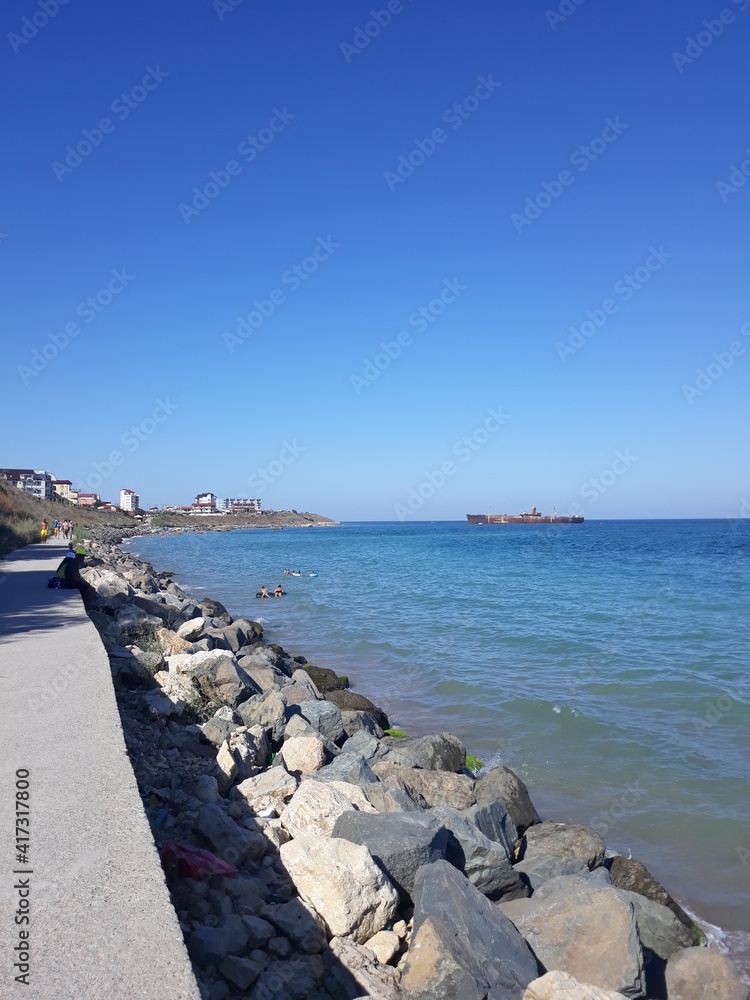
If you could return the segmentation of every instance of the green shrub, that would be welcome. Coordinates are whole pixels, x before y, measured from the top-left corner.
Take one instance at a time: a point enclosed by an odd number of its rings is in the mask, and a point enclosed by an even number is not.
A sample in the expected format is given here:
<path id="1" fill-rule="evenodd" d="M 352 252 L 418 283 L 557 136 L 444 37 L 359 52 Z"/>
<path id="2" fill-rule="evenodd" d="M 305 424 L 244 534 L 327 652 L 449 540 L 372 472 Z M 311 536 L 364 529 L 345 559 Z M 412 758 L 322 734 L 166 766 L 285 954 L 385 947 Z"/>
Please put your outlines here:
<path id="1" fill-rule="evenodd" d="M 407 733 L 401 729 L 393 728 L 384 731 L 384 735 L 395 738 L 407 738 Z"/>
<path id="2" fill-rule="evenodd" d="M 0 554 L 4 554 L 29 544 L 41 541 L 40 522 L 32 518 L 16 518 L 0 521 Z"/>

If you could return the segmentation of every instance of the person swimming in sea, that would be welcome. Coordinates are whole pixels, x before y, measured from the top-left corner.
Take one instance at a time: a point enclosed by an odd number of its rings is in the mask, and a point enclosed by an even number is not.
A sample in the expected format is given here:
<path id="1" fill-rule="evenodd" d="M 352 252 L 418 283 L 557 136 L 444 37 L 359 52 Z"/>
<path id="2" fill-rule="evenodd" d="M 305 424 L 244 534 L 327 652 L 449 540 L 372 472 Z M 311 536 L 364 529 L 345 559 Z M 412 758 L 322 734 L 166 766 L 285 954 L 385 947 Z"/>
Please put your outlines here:
<path id="1" fill-rule="evenodd" d="M 285 596 L 285 592 L 280 584 L 276 586 L 273 597 L 277 598 Z"/>
<path id="2" fill-rule="evenodd" d="M 270 598 L 270 594 L 266 586 L 264 584 L 261 588 L 260 595 L 261 598 Z"/>

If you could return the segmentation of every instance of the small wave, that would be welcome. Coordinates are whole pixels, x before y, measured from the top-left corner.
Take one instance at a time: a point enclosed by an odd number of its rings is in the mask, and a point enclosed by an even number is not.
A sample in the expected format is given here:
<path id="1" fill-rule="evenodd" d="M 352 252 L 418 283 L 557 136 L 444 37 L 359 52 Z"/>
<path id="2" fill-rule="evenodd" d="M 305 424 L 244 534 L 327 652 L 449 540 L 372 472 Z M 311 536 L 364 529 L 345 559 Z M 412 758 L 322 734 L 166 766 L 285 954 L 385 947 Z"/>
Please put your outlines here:
<path id="1" fill-rule="evenodd" d="M 750 933 L 737 930 L 725 930 L 718 926 L 714 925 L 697 915 L 685 904 L 681 902 L 683 908 L 704 933 L 709 946 L 713 947 L 732 961 L 738 974 L 744 983 L 750 986 Z"/>

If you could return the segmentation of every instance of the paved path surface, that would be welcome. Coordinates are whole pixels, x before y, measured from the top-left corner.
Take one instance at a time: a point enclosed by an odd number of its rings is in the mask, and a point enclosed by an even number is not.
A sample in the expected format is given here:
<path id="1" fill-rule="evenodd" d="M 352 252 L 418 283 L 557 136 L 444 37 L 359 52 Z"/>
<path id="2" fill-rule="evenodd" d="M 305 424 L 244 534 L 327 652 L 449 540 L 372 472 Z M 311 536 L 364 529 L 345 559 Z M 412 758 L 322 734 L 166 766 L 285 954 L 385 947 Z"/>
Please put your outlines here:
<path id="1" fill-rule="evenodd" d="M 48 1000 L 198 1000 L 199 994 L 125 748 L 106 652 L 77 592 L 47 589 L 66 547 L 51 543 L 27 547 L 0 563 L 0 999 L 20 997 Z M 21 767 L 30 770 L 31 814 L 30 842 L 31 894 L 31 970 L 29 987 L 14 981 L 19 928 L 14 924 L 18 898 L 13 871 L 15 865 L 15 771 Z"/>

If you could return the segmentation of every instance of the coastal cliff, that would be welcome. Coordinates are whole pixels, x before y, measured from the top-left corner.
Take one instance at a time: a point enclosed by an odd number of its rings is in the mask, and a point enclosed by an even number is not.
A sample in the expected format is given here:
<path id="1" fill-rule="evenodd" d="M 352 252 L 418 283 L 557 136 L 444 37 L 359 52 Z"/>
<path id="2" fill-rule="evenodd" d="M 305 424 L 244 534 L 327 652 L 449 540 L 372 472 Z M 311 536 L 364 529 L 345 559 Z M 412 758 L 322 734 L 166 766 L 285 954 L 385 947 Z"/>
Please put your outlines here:
<path id="1" fill-rule="evenodd" d="M 727 959 L 701 944 L 700 933 L 686 913 L 638 861 L 609 855 L 602 837 L 585 826 L 542 822 L 522 781 L 506 766 L 482 771 L 458 738 L 448 733 L 411 738 L 391 729 L 385 713 L 336 674 L 264 641 L 260 624 L 232 617 L 218 600 L 194 600 L 168 577 L 107 541 L 89 541 L 83 591 L 86 607 L 108 651 L 127 747 L 201 993 L 208 999 L 302 997 L 349 1000 L 363 996 L 410 1000 L 432 997 L 594 1000 L 643 997 L 655 1000 L 748 1000 Z"/>

